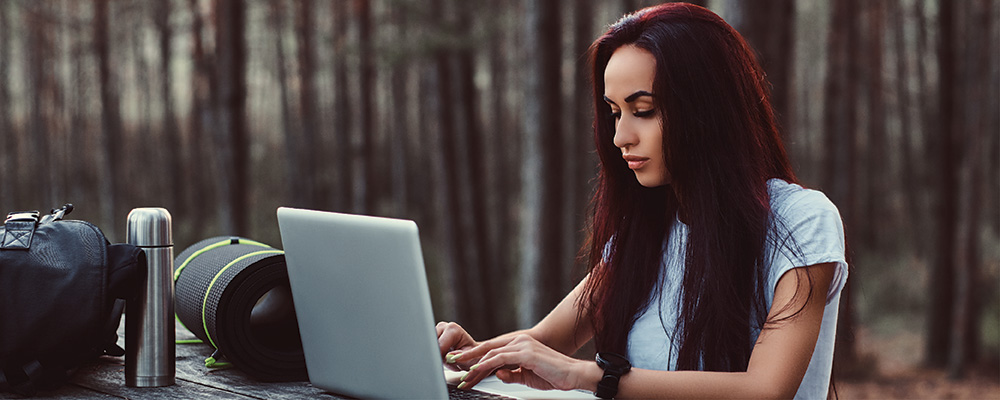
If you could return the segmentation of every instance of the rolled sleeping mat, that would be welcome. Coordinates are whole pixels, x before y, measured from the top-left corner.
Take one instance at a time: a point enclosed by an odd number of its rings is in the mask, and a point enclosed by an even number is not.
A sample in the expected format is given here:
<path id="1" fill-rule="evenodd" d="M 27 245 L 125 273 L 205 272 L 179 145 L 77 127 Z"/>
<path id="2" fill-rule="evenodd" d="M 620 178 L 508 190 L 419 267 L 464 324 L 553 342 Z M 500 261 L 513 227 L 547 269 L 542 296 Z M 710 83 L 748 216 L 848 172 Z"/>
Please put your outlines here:
<path id="1" fill-rule="evenodd" d="M 175 284 L 175 311 L 180 322 L 198 338 L 219 350 L 212 356 L 217 359 L 220 353 L 235 366 L 254 378 L 263 381 L 307 381 L 306 366 L 291 294 L 283 251 L 245 238 L 221 236 L 203 240 L 183 250 L 175 260 L 174 280 Z"/>

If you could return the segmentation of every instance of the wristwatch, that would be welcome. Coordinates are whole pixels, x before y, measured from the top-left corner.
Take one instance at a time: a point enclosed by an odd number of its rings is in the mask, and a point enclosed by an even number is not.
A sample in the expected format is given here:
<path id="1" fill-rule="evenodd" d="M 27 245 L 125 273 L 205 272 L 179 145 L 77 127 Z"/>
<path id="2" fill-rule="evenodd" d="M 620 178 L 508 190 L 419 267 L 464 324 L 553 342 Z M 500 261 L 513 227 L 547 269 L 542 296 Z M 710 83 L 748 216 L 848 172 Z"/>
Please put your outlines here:
<path id="1" fill-rule="evenodd" d="M 599 367 L 603 369 L 604 373 L 597 386 L 596 396 L 605 399 L 612 399 L 618 394 L 618 386 L 621 376 L 630 371 L 631 365 L 625 357 L 614 353 L 606 352 L 599 352 L 596 356 L 596 361 Z"/>

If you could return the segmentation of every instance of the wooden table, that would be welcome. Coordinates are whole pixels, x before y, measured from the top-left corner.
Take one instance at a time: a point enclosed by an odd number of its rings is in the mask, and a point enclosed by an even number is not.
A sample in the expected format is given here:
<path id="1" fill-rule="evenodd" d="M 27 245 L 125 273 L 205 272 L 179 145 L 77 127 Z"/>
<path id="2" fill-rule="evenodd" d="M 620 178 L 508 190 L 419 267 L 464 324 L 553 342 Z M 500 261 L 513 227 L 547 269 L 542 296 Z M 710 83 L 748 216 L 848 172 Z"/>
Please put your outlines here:
<path id="1" fill-rule="evenodd" d="M 176 376 L 174 385 L 156 388 L 134 388 L 125 386 L 124 357 L 103 357 L 92 363 L 79 368 L 68 383 L 52 390 L 38 392 L 32 398 L 99 399 L 121 398 L 140 399 L 184 398 L 237 399 L 323 398 L 334 399 L 338 397 L 313 386 L 308 382 L 270 383 L 256 381 L 235 368 L 221 369 L 210 369 L 204 366 L 204 360 L 212 354 L 214 349 L 209 344 L 176 344 Z M 176 334 L 178 339 L 197 339 L 192 334 L 178 324 Z M 8 393 L 0 393 L 0 399 L 18 399 L 24 396 Z M 124 324 L 119 329 L 119 345 L 124 347 Z"/>

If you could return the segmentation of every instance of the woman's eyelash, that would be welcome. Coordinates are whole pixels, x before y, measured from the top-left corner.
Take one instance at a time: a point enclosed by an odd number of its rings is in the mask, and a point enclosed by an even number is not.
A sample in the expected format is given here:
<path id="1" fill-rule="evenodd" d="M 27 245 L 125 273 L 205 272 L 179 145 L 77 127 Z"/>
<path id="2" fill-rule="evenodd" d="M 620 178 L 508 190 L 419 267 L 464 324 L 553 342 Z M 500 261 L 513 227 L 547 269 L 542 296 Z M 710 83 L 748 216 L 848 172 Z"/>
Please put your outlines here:
<path id="1" fill-rule="evenodd" d="M 609 114 L 611 118 L 616 119 L 620 118 L 622 114 L 621 111 L 613 111 Z"/>
<path id="2" fill-rule="evenodd" d="M 643 118 L 648 117 L 654 115 L 655 111 L 655 110 L 651 109 L 649 110 L 641 111 L 637 111 L 633 113 L 634 116 L 639 118 Z"/>

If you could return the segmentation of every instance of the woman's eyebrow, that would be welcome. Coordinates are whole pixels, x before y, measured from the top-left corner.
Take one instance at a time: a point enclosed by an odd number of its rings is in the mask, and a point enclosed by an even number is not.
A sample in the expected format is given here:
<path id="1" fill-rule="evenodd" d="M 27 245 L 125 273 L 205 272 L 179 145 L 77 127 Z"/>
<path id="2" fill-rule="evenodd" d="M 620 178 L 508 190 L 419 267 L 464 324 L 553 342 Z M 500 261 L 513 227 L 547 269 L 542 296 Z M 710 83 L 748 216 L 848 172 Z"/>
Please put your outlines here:
<path id="1" fill-rule="evenodd" d="M 638 90 L 640 91 L 635 92 L 624 99 L 626 103 L 630 103 L 643 96 L 648 96 L 652 97 L 655 96 L 651 93 L 647 91 L 643 90 Z"/>

